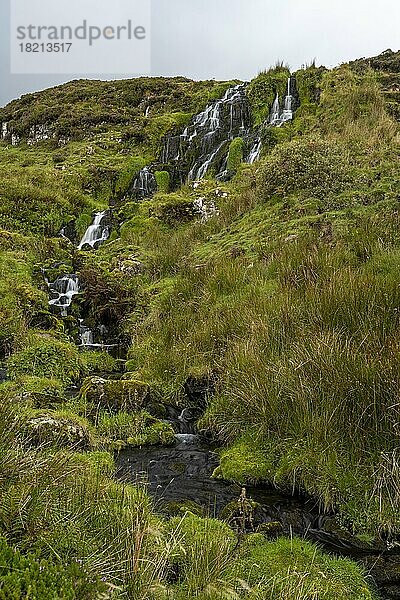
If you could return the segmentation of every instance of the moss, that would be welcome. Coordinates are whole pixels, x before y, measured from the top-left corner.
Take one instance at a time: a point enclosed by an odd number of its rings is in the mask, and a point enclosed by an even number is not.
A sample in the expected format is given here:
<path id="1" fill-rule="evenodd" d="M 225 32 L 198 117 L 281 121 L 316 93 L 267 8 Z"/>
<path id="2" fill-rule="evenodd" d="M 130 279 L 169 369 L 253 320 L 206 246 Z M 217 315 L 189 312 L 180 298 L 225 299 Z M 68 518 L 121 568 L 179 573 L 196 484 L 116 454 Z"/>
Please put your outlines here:
<path id="1" fill-rule="evenodd" d="M 229 148 L 228 157 L 227 168 L 230 173 L 236 173 L 240 166 L 243 161 L 244 147 L 244 143 L 243 138 L 239 137 L 231 141 Z"/>
<path id="2" fill-rule="evenodd" d="M 241 440 L 229 449 L 222 452 L 220 458 L 220 465 L 214 473 L 213 477 L 241 483 L 257 483 L 270 480 L 272 473 L 271 465 L 266 454 L 250 440 Z"/>
<path id="3" fill-rule="evenodd" d="M 109 353 L 105 352 L 89 352 L 81 353 L 80 358 L 83 366 L 83 370 L 88 373 L 97 372 L 104 372 L 111 373 L 117 371 L 117 361 Z"/>
<path id="4" fill-rule="evenodd" d="M 87 409 L 90 414 L 94 414 L 98 410 L 106 410 L 110 412 L 114 412 L 140 409 L 145 406 L 149 399 L 149 387 L 144 383 L 140 381 L 128 380 L 106 380 L 100 377 L 89 377 L 82 383 L 80 394 L 80 398 L 87 403 Z"/>
<path id="5" fill-rule="evenodd" d="M 1 582 L 0 596 L 1 600 L 21 598 L 30 596 L 42 600 L 51 600 L 55 598 L 90 598 L 106 592 L 107 586 L 101 579 L 99 575 L 88 577 L 88 573 L 82 565 L 75 561 L 60 562 L 53 558 L 49 559 L 44 559 L 32 552 L 24 555 L 16 548 L 8 544 L 2 536 L 0 544 Z"/>
<path id="6" fill-rule="evenodd" d="M 32 376 L 23 376 L 18 378 L 14 381 L 10 381 L 0 384 L 0 396 L 7 397 L 20 403 L 30 403 L 37 408 L 53 408 L 60 404 L 63 400 L 65 387 L 61 381 L 54 379 L 43 378 Z"/>
<path id="7" fill-rule="evenodd" d="M 51 379 L 53 378 L 58 379 L 67 384 L 77 380 L 80 376 L 83 370 L 81 359 L 77 347 L 69 342 L 54 338 L 47 334 L 35 334 L 30 337 L 26 348 L 14 354 L 8 361 L 8 374 L 13 379 L 26 375 Z"/>
<path id="8" fill-rule="evenodd" d="M 367 583 L 362 568 L 349 560 L 334 558 L 324 554 L 311 544 L 303 540 L 281 538 L 275 542 L 269 542 L 257 533 L 247 538 L 242 559 L 239 563 L 235 575 L 246 580 L 249 586 L 257 585 L 258 590 L 265 598 L 282 597 L 297 597 L 306 598 L 317 596 L 332 600 L 343 598 L 351 600 L 372 600 L 376 597 Z M 263 577 L 263 583 L 259 582 Z"/>
<path id="9" fill-rule="evenodd" d="M 172 517 L 185 515 L 187 512 L 200 517 L 204 516 L 205 510 L 202 506 L 193 501 L 186 500 L 181 502 L 169 502 L 165 505 L 164 509 L 167 514 Z"/>
<path id="10" fill-rule="evenodd" d="M 171 425 L 161 421 L 153 417 L 147 412 L 141 411 L 142 412 L 130 413 L 119 412 L 117 415 L 110 415 L 106 413 L 99 413 L 97 420 L 97 430 L 98 434 L 103 440 L 107 444 L 115 442 L 115 447 L 120 449 L 127 446 L 135 447 L 149 445 L 169 445 L 173 443 L 175 438 L 175 433 Z"/>
<path id="11" fill-rule="evenodd" d="M 283 527 L 281 522 L 277 521 L 272 521 L 270 522 L 264 523 L 258 526 L 256 532 L 262 534 L 269 539 L 275 539 L 283 535 Z"/>
<path id="12" fill-rule="evenodd" d="M 288 68 L 284 66 L 278 66 L 274 68 L 261 73 L 251 81 L 247 89 L 247 93 L 252 109 L 256 126 L 262 123 L 268 118 L 277 92 L 281 97 L 285 96 L 287 88 L 287 82 L 290 72 Z"/>
<path id="13" fill-rule="evenodd" d="M 123 169 L 119 175 L 115 187 L 115 192 L 118 196 L 122 196 L 127 193 L 139 171 L 147 165 L 149 161 L 145 157 L 139 156 L 134 157 L 130 158 L 128 163 Z"/>
<path id="14" fill-rule="evenodd" d="M 39 446 L 53 446 L 57 448 L 71 448 L 77 450 L 88 450 L 93 446 L 94 440 L 89 423 L 84 419 L 68 411 L 46 411 L 38 410 L 32 412 L 25 420 L 23 427 L 24 437 L 30 445 Z"/>
<path id="15" fill-rule="evenodd" d="M 157 188 L 160 193 L 164 193 L 165 194 L 169 192 L 170 190 L 170 176 L 169 172 L 165 171 L 155 171 L 155 176 L 157 184 Z"/>

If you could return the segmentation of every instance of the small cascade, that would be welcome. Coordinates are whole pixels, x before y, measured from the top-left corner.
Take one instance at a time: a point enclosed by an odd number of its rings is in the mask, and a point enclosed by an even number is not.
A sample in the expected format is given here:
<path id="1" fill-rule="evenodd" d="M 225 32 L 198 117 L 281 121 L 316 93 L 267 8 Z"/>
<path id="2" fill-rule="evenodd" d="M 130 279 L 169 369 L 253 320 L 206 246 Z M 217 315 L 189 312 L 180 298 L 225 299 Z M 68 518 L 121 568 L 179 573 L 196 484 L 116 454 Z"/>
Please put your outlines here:
<path id="1" fill-rule="evenodd" d="M 94 335 L 91 329 L 85 325 L 83 319 L 79 319 L 79 334 L 80 346 L 83 347 L 92 346 L 94 343 Z"/>
<path id="2" fill-rule="evenodd" d="M 146 198 L 151 198 L 157 190 L 157 183 L 154 175 L 148 166 L 146 166 L 140 171 L 138 175 L 134 181 L 131 189 L 138 200 L 142 200 Z"/>
<path id="3" fill-rule="evenodd" d="M 79 319 L 79 346 L 82 350 L 89 351 L 100 351 L 98 350 L 108 351 L 119 346 L 115 343 L 107 343 L 105 337 L 108 332 L 107 328 L 103 325 L 99 325 L 94 332 L 90 327 L 85 324 L 83 319 Z"/>
<path id="4" fill-rule="evenodd" d="M 82 249 L 85 245 L 89 245 L 92 248 L 96 248 L 103 243 L 109 238 L 110 234 L 110 225 L 104 223 L 107 219 L 108 211 L 105 211 L 96 213 L 93 223 L 89 226 L 81 240 L 78 246 L 78 249 Z"/>
<path id="5" fill-rule="evenodd" d="M 197 180 L 201 180 L 207 173 L 210 168 L 213 164 L 215 159 L 218 155 L 218 154 L 222 149 L 225 144 L 223 141 L 207 158 L 203 158 L 194 165 L 190 171 L 188 177 L 189 181 Z"/>
<path id="6" fill-rule="evenodd" d="M 286 122 L 293 120 L 295 110 L 298 108 L 299 104 L 295 77 L 289 76 L 287 83 L 287 89 L 285 99 L 284 97 L 283 109 L 281 109 L 279 95 L 277 92 L 270 114 L 269 121 L 269 125 L 277 127 L 281 127 Z"/>
<path id="7" fill-rule="evenodd" d="M 59 308 L 62 316 L 67 316 L 67 312 L 72 302 L 74 296 L 79 293 L 79 283 L 77 275 L 74 274 L 70 275 L 59 276 L 53 283 L 46 280 L 50 292 L 53 297 L 49 301 L 49 305 Z"/>
<path id="8" fill-rule="evenodd" d="M 252 146 L 249 154 L 246 160 L 246 163 L 251 164 L 252 164 L 258 160 L 260 156 L 262 148 L 262 141 L 260 137 L 257 137 Z"/>
<path id="9" fill-rule="evenodd" d="M 281 117 L 282 124 L 293 119 L 293 97 L 291 93 L 291 77 L 288 78 L 287 87 L 287 94 L 285 98 L 284 104 L 284 108 Z"/>
<path id="10" fill-rule="evenodd" d="M 277 93 L 271 110 L 269 122 L 271 126 L 278 126 L 282 123 L 280 119 L 281 115 L 280 101 L 278 91 Z"/>

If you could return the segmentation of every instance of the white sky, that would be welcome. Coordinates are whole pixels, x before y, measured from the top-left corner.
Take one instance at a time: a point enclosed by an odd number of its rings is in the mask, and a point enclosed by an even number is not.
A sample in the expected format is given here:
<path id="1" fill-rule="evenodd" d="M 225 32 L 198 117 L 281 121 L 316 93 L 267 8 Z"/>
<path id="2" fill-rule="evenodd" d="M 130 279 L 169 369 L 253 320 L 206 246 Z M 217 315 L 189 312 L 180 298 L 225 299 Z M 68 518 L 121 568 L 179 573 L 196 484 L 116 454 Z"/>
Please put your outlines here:
<path id="1" fill-rule="evenodd" d="M 378 54 L 387 48 L 400 49 L 400 0 L 279 0 L 151 0 L 153 13 L 152 26 L 152 75 L 183 75 L 197 79 L 204 78 L 229 79 L 233 78 L 248 79 L 278 60 L 284 60 L 294 69 L 314 59 L 329 67 L 351 59 Z M 21 94 L 51 86 L 74 78 L 74 76 L 11 76 L 9 70 L 9 0 L 0 0 L 0 105 Z M 98 0 L 99 4 L 112 4 L 113 0 Z M 111 78 L 105 74 L 95 78 Z"/>

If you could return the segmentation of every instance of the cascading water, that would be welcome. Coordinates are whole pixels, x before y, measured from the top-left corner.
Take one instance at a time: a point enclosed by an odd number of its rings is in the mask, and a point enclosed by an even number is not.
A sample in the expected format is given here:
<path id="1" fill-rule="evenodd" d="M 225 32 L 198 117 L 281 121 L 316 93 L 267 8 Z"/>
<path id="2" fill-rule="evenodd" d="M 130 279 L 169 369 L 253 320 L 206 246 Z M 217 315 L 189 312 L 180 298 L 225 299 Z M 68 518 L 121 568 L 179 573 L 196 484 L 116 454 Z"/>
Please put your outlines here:
<path id="1" fill-rule="evenodd" d="M 91 329 L 85 325 L 84 324 L 83 319 L 79 319 L 79 334 L 80 346 L 85 347 L 92 346 L 94 343 L 94 335 Z"/>
<path id="2" fill-rule="evenodd" d="M 269 121 L 269 125 L 277 127 L 281 127 L 285 123 L 293 119 L 295 109 L 297 109 L 294 94 L 297 94 L 295 77 L 289 76 L 287 83 L 287 89 L 282 111 L 281 108 L 279 96 L 277 92 L 271 111 Z"/>
<path id="3" fill-rule="evenodd" d="M 260 156 L 262 147 L 262 141 L 260 137 L 257 137 L 252 146 L 249 154 L 246 160 L 247 164 L 252 164 L 258 160 Z"/>
<path id="4" fill-rule="evenodd" d="M 279 126 L 280 124 L 280 119 L 281 113 L 279 95 L 277 91 L 277 93 L 271 110 L 269 122 L 271 126 Z"/>
<path id="5" fill-rule="evenodd" d="M 190 181 L 202 179 L 207 173 L 211 167 L 216 167 L 217 172 L 222 169 L 227 155 L 230 140 L 240 136 L 245 137 L 251 129 L 251 112 L 244 85 L 238 85 L 227 90 L 222 98 L 210 104 L 200 113 L 194 117 L 191 122 L 179 136 L 166 136 L 160 159 L 160 163 L 181 167 L 183 171 L 180 176 L 181 182 L 187 177 Z"/>
<path id="6" fill-rule="evenodd" d="M 205 162 L 200 161 L 195 164 L 190 171 L 188 177 L 189 181 L 197 180 L 201 180 L 206 174 L 212 165 L 215 159 L 225 144 L 223 141 L 204 161 Z"/>
<path id="7" fill-rule="evenodd" d="M 59 276 L 53 283 L 46 280 L 50 292 L 53 297 L 49 301 L 49 305 L 59 308 L 62 316 L 67 316 L 67 312 L 72 302 L 74 296 L 79 293 L 79 283 L 77 275 L 74 274 L 70 275 Z"/>
<path id="8" fill-rule="evenodd" d="M 284 104 L 284 108 L 281 116 L 281 120 L 282 124 L 293 119 L 293 108 L 292 110 L 293 102 L 293 97 L 291 93 L 291 77 L 288 78 L 287 87 L 287 94 L 285 98 Z"/>
<path id="9" fill-rule="evenodd" d="M 131 189 L 138 200 L 142 200 L 146 198 L 151 198 L 157 190 L 157 183 L 154 175 L 148 166 L 146 166 L 140 171 L 138 175 L 134 181 Z"/>
<path id="10" fill-rule="evenodd" d="M 92 248 L 97 248 L 101 244 L 105 242 L 109 238 L 110 232 L 110 225 L 104 223 L 108 214 L 108 211 L 104 211 L 96 213 L 93 223 L 89 226 L 81 240 L 78 246 L 78 249 L 82 249 L 85 245 L 89 245 Z"/>
<path id="11" fill-rule="evenodd" d="M 188 136 L 190 151 L 193 144 L 199 144 L 201 155 L 191 168 L 188 177 L 189 181 L 202 179 L 213 165 L 217 166 L 225 158 L 229 142 L 234 138 L 246 134 L 251 127 L 251 115 L 250 108 L 243 85 L 239 85 L 227 90 L 223 98 L 208 107 L 195 118 L 193 125 L 185 130 L 182 136 L 184 141 Z"/>
<path id="12" fill-rule="evenodd" d="M 107 343 L 106 338 L 108 331 L 104 324 L 97 326 L 94 332 L 90 327 L 86 325 L 83 319 L 79 319 L 79 344 L 80 348 L 86 351 L 96 351 L 100 350 L 107 351 L 118 346 L 116 343 Z"/>

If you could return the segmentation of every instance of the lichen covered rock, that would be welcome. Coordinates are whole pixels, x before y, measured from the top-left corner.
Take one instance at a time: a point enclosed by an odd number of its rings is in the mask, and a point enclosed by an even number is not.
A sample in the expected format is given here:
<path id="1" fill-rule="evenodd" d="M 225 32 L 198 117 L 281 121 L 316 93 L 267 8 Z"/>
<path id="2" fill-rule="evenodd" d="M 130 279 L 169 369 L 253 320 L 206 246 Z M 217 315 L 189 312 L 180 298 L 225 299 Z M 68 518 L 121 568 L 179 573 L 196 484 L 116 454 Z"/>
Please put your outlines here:
<path id="1" fill-rule="evenodd" d="M 150 392 L 149 388 L 145 383 L 134 380 L 108 380 L 97 376 L 87 378 L 84 382 L 82 386 L 80 395 L 82 399 L 86 401 L 87 405 L 88 414 L 92 415 L 100 409 L 106 410 L 113 413 L 120 411 L 131 411 L 140 409 L 146 405 L 150 397 Z"/>
<path id="2" fill-rule="evenodd" d="M 37 446 L 50 445 L 59 448 L 69 448 L 77 450 L 89 450 L 93 444 L 93 441 L 89 425 L 85 420 L 72 414 L 52 411 L 44 412 L 39 411 L 31 417 L 27 419 L 23 430 L 25 438 L 30 445 Z"/>

